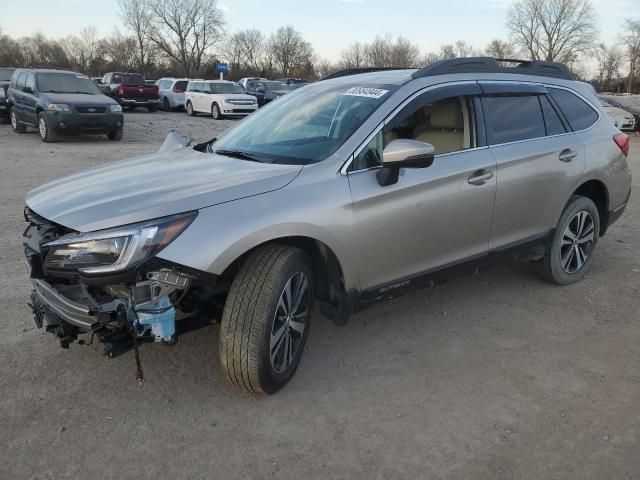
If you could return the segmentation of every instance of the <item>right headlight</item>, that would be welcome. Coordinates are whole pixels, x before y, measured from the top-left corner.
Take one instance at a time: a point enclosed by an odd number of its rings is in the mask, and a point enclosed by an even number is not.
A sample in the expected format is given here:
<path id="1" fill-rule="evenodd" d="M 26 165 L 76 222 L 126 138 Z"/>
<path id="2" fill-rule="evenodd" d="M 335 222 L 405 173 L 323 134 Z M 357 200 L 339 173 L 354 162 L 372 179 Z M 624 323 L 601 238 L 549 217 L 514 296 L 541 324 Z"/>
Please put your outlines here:
<path id="1" fill-rule="evenodd" d="M 89 274 L 95 274 L 119 272 L 141 263 L 156 254 L 170 243 L 191 224 L 198 212 L 190 212 L 186 214 L 176 215 L 142 223 L 84 234 L 73 234 L 64 236 L 54 241 L 44 244 L 43 248 L 49 249 L 44 260 L 44 268 L 54 270 L 77 271 Z"/>
<path id="2" fill-rule="evenodd" d="M 67 112 L 71 110 L 70 106 L 66 104 L 49 104 L 47 109 L 49 110 L 47 111 Z"/>
<path id="3" fill-rule="evenodd" d="M 110 105 L 110 111 L 113 113 L 117 113 L 122 112 L 122 106 L 118 104 L 114 104 L 116 105 Z"/>

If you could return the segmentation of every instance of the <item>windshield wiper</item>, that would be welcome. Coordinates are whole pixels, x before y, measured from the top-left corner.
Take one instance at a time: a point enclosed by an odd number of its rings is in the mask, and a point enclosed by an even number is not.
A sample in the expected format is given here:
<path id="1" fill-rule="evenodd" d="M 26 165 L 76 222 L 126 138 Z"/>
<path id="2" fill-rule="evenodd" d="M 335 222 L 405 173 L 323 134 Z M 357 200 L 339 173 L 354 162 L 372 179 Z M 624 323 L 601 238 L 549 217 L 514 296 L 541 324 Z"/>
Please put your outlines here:
<path id="1" fill-rule="evenodd" d="M 246 160 L 258 162 L 265 163 L 264 160 L 261 160 L 258 155 L 243 151 L 237 150 L 219 149 L 214 151 L 215 154 Z"/>

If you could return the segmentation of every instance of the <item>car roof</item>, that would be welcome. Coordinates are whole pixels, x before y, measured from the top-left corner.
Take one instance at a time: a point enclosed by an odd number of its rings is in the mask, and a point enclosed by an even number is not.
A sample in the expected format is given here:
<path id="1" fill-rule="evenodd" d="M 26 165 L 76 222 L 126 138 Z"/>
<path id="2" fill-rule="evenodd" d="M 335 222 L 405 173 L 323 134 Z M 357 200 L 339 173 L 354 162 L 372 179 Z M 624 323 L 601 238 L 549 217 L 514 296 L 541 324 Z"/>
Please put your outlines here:
<path id="1" fill-rule="evenodd" d="M 56 73 L 60 74 L 79 75 L 84 76 L 88 78 L 88 76 L 84 74 L 77 72 L 66 70 L 46 68 L 18 68 L 14 70 L 18 70 L 36 73 Z"/>
<path id="2" fill-rule="evenodd" d="M 355 83 L 370 84 L 379 84 L 402 85 L 412 79 L 411 74 L 417 71 L 417 69 L 399 69 L 395 70 L 385 70 L 362 73 L 358 73 L 351 75 L 342 76 L 328 79 L 323 81 L 335 84 L 351 84 Z"/>

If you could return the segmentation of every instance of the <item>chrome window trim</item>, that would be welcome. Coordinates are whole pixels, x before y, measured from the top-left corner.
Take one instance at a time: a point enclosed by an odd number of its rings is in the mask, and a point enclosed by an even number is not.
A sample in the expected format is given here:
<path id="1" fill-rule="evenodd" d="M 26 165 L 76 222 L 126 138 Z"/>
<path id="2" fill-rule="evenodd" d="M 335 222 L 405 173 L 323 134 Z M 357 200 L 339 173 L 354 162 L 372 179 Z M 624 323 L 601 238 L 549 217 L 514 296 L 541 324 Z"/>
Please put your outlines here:
<path id="1" fill-rule="evenodd" d="M 356 149 L 349 157 L 340 170 L 340 175 L 346 175 L 379 169 L 382 166 L 371 167 L 364 169 L 347 171 L 355 159 L 366 146 L 381 129 L 410 102 L 420 95 L 429 91 L 446 86 L 470 84 L 495 83 L 523 85 L 541 85 L 548 89 L 553 88 L 561 89 L 569 92 L 582 100 L 595 111 L 598 116 L 597 120 L 590 126 L 585 129 L 567 132 L 559 134 L 514 141 L 462 150 L 435 155 L 436 158 L 458 153 L 484 149 L 487 148 L 506 146 L 548 138 L 553 138 L 580 133 L 586 132 L 594 128 L 602 119 L 602 115 L 599 109 L 595 107 L 593 103 L 582 94 L 571 88 L 559 85 L 532 81 L 492 80 L 464 80 L 466 81 L 449 82 L 441 83 L 425 87 L 415 92 L 401 103 L 385 117 L 385 118 L 364 141 Z"/>

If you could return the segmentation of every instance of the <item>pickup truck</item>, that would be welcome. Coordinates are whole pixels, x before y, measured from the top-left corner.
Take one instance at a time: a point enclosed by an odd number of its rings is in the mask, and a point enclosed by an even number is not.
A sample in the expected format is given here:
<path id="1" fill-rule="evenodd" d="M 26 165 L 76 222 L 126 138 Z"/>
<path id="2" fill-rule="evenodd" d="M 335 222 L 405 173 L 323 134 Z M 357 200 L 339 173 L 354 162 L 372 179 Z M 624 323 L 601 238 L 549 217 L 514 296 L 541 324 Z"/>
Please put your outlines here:
<path id="1" fill-rule="evenodd" d="M 135 108 L 136 107 L 146 107 L 149 112 L 154 112 L 158 109 L 159 101 L 159 91 L 157 85 L 148 85 L 141 74 L 133 73 L 110 72 L 104 75 L 99 82 L 98 86 L 104 94 L 113 98 L 123 107 Z"/>

